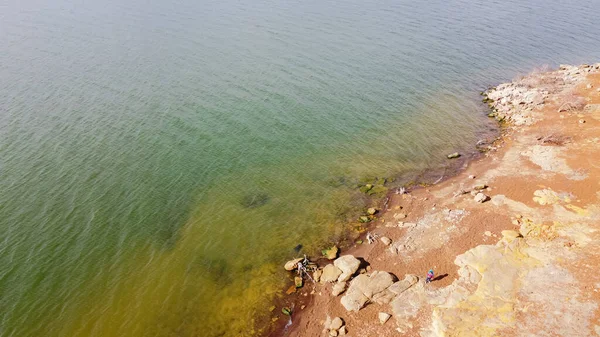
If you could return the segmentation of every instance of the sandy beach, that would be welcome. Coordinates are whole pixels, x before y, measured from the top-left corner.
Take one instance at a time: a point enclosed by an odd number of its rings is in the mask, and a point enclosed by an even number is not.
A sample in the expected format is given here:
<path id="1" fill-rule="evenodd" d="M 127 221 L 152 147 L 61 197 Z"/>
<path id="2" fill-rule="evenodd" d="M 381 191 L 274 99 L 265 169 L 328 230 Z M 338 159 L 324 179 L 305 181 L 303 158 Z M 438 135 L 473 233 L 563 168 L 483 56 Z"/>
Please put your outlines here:
<path id="1" fill-rule="evenodd" d="M 274 336 L 572 336 L 600 335 L 599 306 L 600 275 L 597 271 L 600 260 L 600 165 L 597 160 L 600 156 L 600 64 L 562 67 L 551 71 L 538 71 L 486 91 L 482 98 L 490 107 L 490 118 L 496 118 L 504 126 L 501 139 L 487 146 L 485 155 L 467 166 L 456 176 L 432 186 L 389 193 L 387 202 L 372 210 L 368 230 L 353 247 L 339 252 L 338 258 L 327 263 L 319 262 L 317 270 L 304 277 L 302 287 L 284 299 L 284 305 L 292 309 L 290 317 L 276 310 L 279 329 Z M 432 268 L 435 274 L 433 281 L 426 285 L 424 276 Z"/>

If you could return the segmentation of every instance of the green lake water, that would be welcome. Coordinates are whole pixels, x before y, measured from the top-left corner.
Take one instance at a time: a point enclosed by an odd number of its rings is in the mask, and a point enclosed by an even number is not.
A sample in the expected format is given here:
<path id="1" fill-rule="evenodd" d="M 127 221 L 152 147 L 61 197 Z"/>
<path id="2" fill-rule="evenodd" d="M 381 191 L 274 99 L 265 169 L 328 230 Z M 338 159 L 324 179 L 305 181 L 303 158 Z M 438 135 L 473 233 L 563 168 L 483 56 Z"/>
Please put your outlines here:
<path id="1" fill-rule="evenodd" d="M 545 64 L 597 62 L 600 58 L 598 17 L 600 10 L 595 1 L 505 1 L 497 4 L 479 0 L 413 2 L 405 1 L 161 1 L 8 1 L 0 1 L 0 337 L 51 336 L 240 336 L 253 334 L 255 321 L 270 317 L 269 306 L 289 282 L 281 264 L 297 254 L 293 248 L 302 243 L 301 253 L 314 253 L 345 235 L 347 220 L 368 201 L 354 186 L 373 177 L 396 177 L 398 182 L 425 171 L 444 168 L 448 152 L 474 153 L 476 141 L 494 129 L 477 92 Z"/>

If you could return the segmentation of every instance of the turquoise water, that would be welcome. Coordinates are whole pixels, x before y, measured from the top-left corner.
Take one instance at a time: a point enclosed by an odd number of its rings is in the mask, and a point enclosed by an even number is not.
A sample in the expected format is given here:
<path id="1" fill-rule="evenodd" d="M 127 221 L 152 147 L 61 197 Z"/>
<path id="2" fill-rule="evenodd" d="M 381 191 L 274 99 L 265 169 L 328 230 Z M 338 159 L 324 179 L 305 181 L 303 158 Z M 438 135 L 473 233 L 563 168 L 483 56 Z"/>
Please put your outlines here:
<path id="1" fill-rule="evenodd" d="M 287 283 L 280 263 L 296 255 L 292 248 L 301 243 L 309 254 L 344 235 L 348 219 L 367 202 L 354 185 L 374 177 L 409 177 L 424 170 L 443 167 L 447 152 L 474 152 L 473 144 L 493 127 L 479 101 L 478 91 L 546 64 L 597 62 L 600 57 L 598 18 L 600 10 L 595 1 L 432 1 L 426 3 L 379 1 L 190 1 L 39 1 L 0 1 L 0 278 L 0 336 L 236 336 L 253 334 L 255 320 L 269 316 L 268 305 Z"/>

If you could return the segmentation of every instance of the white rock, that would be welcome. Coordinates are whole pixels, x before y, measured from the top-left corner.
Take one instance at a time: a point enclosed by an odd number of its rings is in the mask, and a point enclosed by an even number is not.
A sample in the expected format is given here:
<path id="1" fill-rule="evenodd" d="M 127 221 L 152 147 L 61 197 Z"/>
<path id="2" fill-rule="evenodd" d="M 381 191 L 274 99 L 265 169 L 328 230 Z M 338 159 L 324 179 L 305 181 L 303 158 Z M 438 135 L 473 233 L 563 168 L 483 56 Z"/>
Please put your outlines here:
<path id="1" fill-rule="evenodd" d="M 320 279 L 320 283 L 324 284 L 324 283 L 337 281 L 337 280 L 342 273 L 342 271 L 337 267 L 331 264 L 330 264 L 326 266 L 325 266 L 321 275 Z"/>
<path id="2" fill-rule="evenodd" d="M 341 283 L 336 283 L 332 288 L 332 294 L 333 296 L 337 296 L 344 292 L 346 288 L 347 283 L 345 282 L 339 282 Z"/>
<path id="3" fill-rule="evenodd" d="M 336 331 L 340 329 L 344 324 L 343 320 L 339 317 L 335 317 L 332 321 L 329 328 L 331 329 L 329 330 L 336 330 Z"/>
<path id="4" fill-rule="evenodd" d="M 482 193 L 477 193 L 474 198 L 475 201 L 481 203 L 482 203 L 488 200 L 488 196 Z"/>
<path id="5" fill-rule="evenodd" d="M 379 320 L 381 324 L 385 324 L 391 317 L 391 315 L 387 313 L 381 312 L 378 315 Z"/>
<path id="6" fill-rule="evenodd" d="M 324 323 L 324 330 L 328 330 L 331 324 L 331 320 L 332 321 L 330 316 L 328 314 Z"/>
<path id="7" fill-rule="evenodd" d="M 356 259 L 353 255 L 345 255 L 340 257 L 334 261 L 334 265 L 342 271 L 342 275 L 339 275 L 338 281 L 343 282 L 349 280 L 352 275 L 357 271 L 360 265 L 360 260 Z"/>
<path id="8" fill-rule="evenodd" d="M 395 213 L 393 217 L 394 219 L 398 220 L 403 219 L 407 217 L 406 214 L 402 213 Z"/>
<path id="9" fill-rule="evenodd" d="M 381 237 L 380 239 L 382 243 L 386 245 L 387 246 L 389 246 L 392 242 L 392 240 L 390 238 L 386 237 Z"/>
<path id="10" fill-rule="evenodd" d="M 343 336 L 347 334 L 347 331 L 346 326 L 342 326 L 339 330 L 338 332 L 340 336 Z"/>
<path id="11" fill-rule="evenodd" d="M 468 179 L 469 178 L 470 179 L 474 179 L 477 177 L 474 175 L 469 175 Z"/>
<path id="12" fill-rule="evenodd" d="M 371 302 L 374 302 L 378 304 L 383 305 L 390 303 L 396 296 L 397 295 L 388 289 L 376 294 L 371 298 Z"/>
<path id="13" fill-rule="evenodd" d="M 303 260 L 303 258 L 297 258 L 286 262 L 284 266 L 285 270 L 290 271 L 294 270 L 297 268 L 297 264 Z"/>
<path id="14" fill-rule="evenodd" d="M 406 274 L 404 280 L 393 283 L 388 289 L 389 290 L 394 293 L 399 295 L 400 294 L 410 288 L 410 287 L 418 282 L 418 278 L 416 275 L 410 274 Z"/>

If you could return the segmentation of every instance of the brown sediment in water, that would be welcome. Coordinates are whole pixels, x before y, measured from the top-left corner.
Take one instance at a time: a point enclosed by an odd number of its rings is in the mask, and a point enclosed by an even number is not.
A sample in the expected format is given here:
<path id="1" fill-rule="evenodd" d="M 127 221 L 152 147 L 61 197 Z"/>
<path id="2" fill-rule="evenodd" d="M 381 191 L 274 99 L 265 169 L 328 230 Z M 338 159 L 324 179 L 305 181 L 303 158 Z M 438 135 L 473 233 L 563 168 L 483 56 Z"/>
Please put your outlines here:
<path id="1" fill-rule="evenodd" d="M 270 336 L 325 336 L 330 334 L 323 328 L 327 317 L 342 317 L 350 336 L 382 336 L 402 334 L 409 336 L 477 335 L 482 336 L 546 335 L 589 336 L 599 332 L 600 275 L 596 271 L 600 263 L 600 165 L 596 161 L 600 153 L 600 63 L 592 66 L 561 66 L 560 70 L 532 74 L 488 91 L 489 102 L 494 112 L 507 126 L 500 141 L 489 146 L 489 152 L 458 170 L 458 174 L 434 185 L 412 190 L 404 195 L 389 194 L 387 210 L 378 214 L 378 219 L 370 224 L 369 232 L 390 238 L 399 248 L 396 255 L 379 240 L 341 249 L 341 255 L 350 254 L 369 262 L 368 274 L 378 270 L 388 272 L 402 280 L 406 274 L 418 275 L 420 281 L 387 303 L 369 303 L 357 312 L 347 311 L 340 302 L 345 293 L 335 297 L 331 295 L 332 284 L 313 284 L 309 280 L 295 295 L 281 299 L 277 306 L 297 302 L 290 326 L 283 331 L 284 318 Z M 487 185 L 482 191 L 489 199 L 483 203 L 474 202 L 473 186 Z M 431 267 L 439 278 L 426 287 L 422 279 Z M 381 324 L 377 317 L 381 311 L 393 315 L 387 323 Z M 406 214 L 406 218 L 398 219 L 398 213 Z"/>

